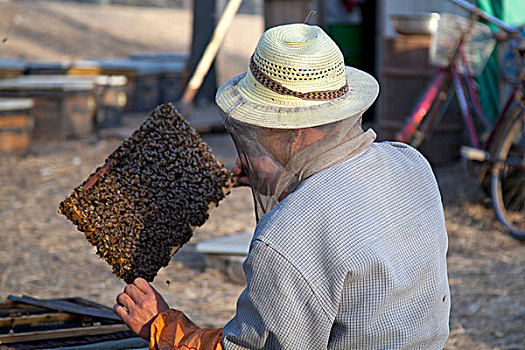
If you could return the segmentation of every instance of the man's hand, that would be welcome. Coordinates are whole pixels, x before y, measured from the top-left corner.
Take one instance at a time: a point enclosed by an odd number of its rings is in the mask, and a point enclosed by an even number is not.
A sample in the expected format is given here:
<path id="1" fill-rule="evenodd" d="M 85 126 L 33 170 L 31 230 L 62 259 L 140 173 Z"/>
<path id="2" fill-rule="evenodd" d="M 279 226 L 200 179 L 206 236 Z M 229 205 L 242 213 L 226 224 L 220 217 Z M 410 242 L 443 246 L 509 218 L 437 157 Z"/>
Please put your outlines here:
<path id="1" fill-rule="evenodd" d="M 241 162 L 242 161 L 238 158 L 234 167 L 231 171 L 235 178 L 234 185 L 234 187 L 246 186 L 250 186 L 249 178 L 248 177 L 242 166 Z"/>
<path id="2" fill-rule="evenodd" d="M 275 188 L 280 175 L 281 175 L 282 169 L 273 159 L 266 155 L 256 158 L 249 158 L 250 164 L 253 170 L 253 175 L 255 183 L 251 184 L 240 159 L 238 159 L 235 166 L 232 170 L 233 175 L 236 177 L 234 187 L 245 186 L 252 186 L 260 193 L 264 195 L 270 195 L 274 194 Z"/>
<path id="3" fill-rule="evenodd" d="M 124 292 L 116 296 L 117 304 L 114 305 L 113 310 L 124 322 L 129 328 L 139 336 L 149 341 L 150 337 L 150 326 L 156 316 L 160 313 L 169 309 L 169 307 L 162 297 L 148 282 L 142 278 L 136 278 L 133 284 L 129 284 L 125 287 Z"/>

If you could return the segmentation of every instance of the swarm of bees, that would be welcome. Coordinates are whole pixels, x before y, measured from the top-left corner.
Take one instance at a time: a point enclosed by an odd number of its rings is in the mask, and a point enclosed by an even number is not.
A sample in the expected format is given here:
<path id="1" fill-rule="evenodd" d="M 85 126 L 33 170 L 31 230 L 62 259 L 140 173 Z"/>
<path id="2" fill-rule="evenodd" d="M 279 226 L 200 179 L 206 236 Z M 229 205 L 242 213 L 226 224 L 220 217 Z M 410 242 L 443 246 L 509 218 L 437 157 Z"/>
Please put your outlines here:
<path id="1" fill-rule="evenodd" d="M 191 238 L 194 228 L 203 224 L 207 220 L 209 210 L 227 195 L 232 185 L 231 173 L 219 163 L 194 129 L 185 121 L 171 104 L 158 106 L 146 119 L 140 127 L 107 158 L 104 166 L 100 167 L 70 194 L 59 206 L 59 212 L 75 224 L 97 250 L 97 254 L 112 266 L 114 274 L 129 283 L 139 276 L 151 282 L 160 268 L 166 266 L 175 252 Z"/>

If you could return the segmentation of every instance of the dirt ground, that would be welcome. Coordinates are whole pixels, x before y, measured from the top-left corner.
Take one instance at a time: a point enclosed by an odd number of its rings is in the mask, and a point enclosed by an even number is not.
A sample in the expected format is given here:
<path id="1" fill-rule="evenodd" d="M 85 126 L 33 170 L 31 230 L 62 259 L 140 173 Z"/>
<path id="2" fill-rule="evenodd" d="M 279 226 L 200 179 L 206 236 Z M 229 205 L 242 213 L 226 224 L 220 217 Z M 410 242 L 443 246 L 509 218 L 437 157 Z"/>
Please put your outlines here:
<path id="1" fill-rule="evenodd" d="M 72 189 L 89 175 L 122 140 L 117 138 L 94 138 L 42 145 L 25 155 L 0 155 L 0 301 L 8 296 L 25 294 L 41 298 L 50 298 L 78 296 L 112 306 L 115 296 L 124 288 L 124 283 L 112 275 L 109 266 L 94 253 L 94 249 L 74 227 L 56 212 L 58 204 Z M 508 236 L 494 217 L 490 204 L 479 187 L 458 163 L 434 169 L 442 192 L 449 236 L 448 268 L 452 295 L 451 334 L 445 349 L 525 349 L 525 245 Z M 190 13 L 180 10 L 141 9 L 113 6 L 102 10 L 96 6 L 43 2 L 0 1 L 0 34 L 9 39 L 0 46 L 0 56 L 21 57 L 28 59 L 64 59 L 90 55 L 113 57 L 140 51 L 186 51 L 189 43 Z M 183 310 L 201 326 L 220 327 L 233 316 L 235 303 L 244 286 L 229 281 L 221 272 L 205 266 L 201 258 L 188 250 L 177 255 L 167 268 L 161 270 L 154 284 L 172 306 Z M 191 244 L 213 237 L 251 230 L 255 224 L 250 190 L 237 189 L 214 210 L 206 224 L 195 232 Z M 230 76 L 242 70 L 262 28 L 260 17 L 244 15 L 235 20 L 233 33 L 243 33 L 247 35 L 229 35 L 221 54 L 220 75 Z M 234 159 L 233 146 L 227 135 L 207 135 L 206 140 L 226 166 L 232 166 Z M 90 31 L 91 35 L 81 36 Z"/>

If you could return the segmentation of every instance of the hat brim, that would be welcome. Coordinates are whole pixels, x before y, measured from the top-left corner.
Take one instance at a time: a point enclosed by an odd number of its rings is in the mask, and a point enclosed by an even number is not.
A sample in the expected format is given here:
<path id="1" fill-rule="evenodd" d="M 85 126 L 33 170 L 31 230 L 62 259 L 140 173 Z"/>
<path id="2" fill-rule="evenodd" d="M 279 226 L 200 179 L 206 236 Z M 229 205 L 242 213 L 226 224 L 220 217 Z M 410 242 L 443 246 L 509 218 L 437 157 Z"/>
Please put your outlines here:
<path id="1" fill-rule="evenodd" d="M 230 117 L 241 122 L 268 128 L 291 129 L 312 127 L 330 123 L 360 115 L 370 107 L 376 99 L 379 93 L 379 86 L 376 80 L 369 74 L 355 68 L 346 66 L 345 73 L 350 90 L 342 97 L 326 102 L 305 107 L 277 107 L 269 100 L 267 105 L 260 101 L 254 102 L 238 88 L 238 82 L 245 78 L 246 73 L 237 76 L 224 83 L 218 90 L 216 96 L 216 104 Z"/>

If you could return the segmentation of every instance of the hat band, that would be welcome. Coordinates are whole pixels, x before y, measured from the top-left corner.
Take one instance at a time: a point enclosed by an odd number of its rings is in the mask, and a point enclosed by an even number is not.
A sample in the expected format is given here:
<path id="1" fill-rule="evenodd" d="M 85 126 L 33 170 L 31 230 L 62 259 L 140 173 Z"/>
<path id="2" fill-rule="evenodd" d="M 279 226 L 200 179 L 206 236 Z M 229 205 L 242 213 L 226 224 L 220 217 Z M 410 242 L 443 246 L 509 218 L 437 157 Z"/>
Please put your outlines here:
<path id="1" fill-rule="evenodd" d="M 284 86 L 271 78 L 261 71 L 255 62 L 252 54 L 249 67 L 252 74 L 259 83 L 265 87 L 281 95 L 290 95 L 305 100 L 332 100 L 344 96 L 348 91 L 348 84 L 346 83 L 340 88 L 336 90 L 317 91 L 307 92 L 304 93 L 292 90 Z"/>

